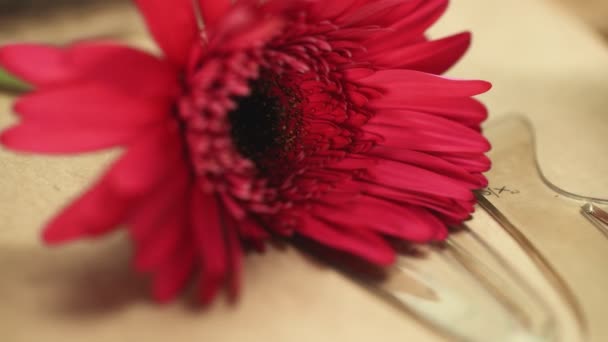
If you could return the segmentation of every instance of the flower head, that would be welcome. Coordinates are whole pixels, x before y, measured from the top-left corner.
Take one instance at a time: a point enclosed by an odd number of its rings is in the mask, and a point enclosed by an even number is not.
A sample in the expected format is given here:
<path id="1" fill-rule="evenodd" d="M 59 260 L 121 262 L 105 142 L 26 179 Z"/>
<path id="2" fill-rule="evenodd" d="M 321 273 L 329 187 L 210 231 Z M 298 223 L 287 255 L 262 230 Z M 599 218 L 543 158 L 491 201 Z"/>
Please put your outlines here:
<path id="1" fill-rule="evenodd" d="M 233 3 L 229 0 L 136 0 L 164 56 L 158 57 L 121 45 L 82 41 L 66 48 L 21 44 L 0 48 L 0 64 L 36 87 L 34 91 L 21 97 L 14 106 L 22 121 L 2 134 L 2 143 L 14 150 L 45 153 L 75 153 L 119 146 L 126 150 L 95 185 L 50 222 L 43 233 L 44 241 L 53 244 L 106 234 L 124 223 L 134 241 L 136 269 L 153 274 L 155 297 L 162 301 L 173 298 L 193 274 L 200 274 L 200 300 L 208 303 L 224 285 L 233 296 L 238 292 L 242 250 L 246 244 L 262 249 L 268 237 L 300 235 L 382 266 L 391 263 L 396 256 L 389 239 L 423 242 L 446 239 L 449 227 L 468 218 L 476 201 L 471 191 L 487 185 L 482 174 L 491 164 L 484 154 L 490 146 L 480 132 L 480 124 L 486 117 L 485 107 L 471 97 L 489 90 L 488 82 L 456 80 L 438 76 L 455 63 L 467 49 L 471 35 L 464 33 L 434 41 L 426 38 L 425 31 L 445 10 L 448 0 L 240 0 Z"/>

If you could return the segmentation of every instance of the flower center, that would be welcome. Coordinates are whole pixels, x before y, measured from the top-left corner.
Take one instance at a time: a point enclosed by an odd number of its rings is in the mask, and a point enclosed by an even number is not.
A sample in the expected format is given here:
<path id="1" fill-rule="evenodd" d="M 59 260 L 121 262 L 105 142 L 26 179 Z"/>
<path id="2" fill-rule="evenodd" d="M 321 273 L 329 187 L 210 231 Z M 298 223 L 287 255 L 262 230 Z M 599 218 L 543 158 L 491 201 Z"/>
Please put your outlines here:
<path id="1" fill-rule="evenodd" d="M 301 127 L 300 97 L 289 87 L 282 86 L 276 79 L 266 77 L 262 77 L 250 83 L 251 95 L 236 99 L 237 108 L 229 113 L 228 117 L 231 125 L 231 135 L 238 152 L 255 163 L 259 171 L 267 173 L 272 169 L 286 162 L 298 143 Z"/>

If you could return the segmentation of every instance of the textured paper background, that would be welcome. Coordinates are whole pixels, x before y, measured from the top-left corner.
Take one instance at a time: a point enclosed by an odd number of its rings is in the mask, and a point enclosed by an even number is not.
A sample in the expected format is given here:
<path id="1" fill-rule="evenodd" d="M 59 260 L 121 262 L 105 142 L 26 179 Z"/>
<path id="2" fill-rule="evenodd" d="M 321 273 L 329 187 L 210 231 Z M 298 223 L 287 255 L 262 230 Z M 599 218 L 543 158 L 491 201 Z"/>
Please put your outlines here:
<path id="1" fill-rule="evenodd" d="M 0 340 L 13 342 L 46 341 L 129 341 L 133 340 L 218 341 L 347 341 L 391 340 L 436 341 L 441 339 L 415 321 L 329 268 L 320 265 L 292 249 L 271 251 L 264 256 L 251 256 L 246 260 L 245 289 L 240 305 L 233 307 L 220 300 L 210 309 L 201 312 L 182 302 L 160 309 L 146 299 L 145 281 L 128 271 L 129 247 L 121 234 L 97 243 L 79 243 L 62 250 L 46 249 L 38 242 L 38 230 L 48 217 L 87 185 L 116 152 L 69 158 L 27 157 L 0 150 L 0 293 L 4 301 L 0 308 Z M 489 79 L 495 84 L 494 90 L 484 98 L 492 111 L 491 121 L 510 111 L 522 112 L 530 117 L 537 129 L 540 163 L 548 178 L 560 186 L 574 192 L 594 196 L 608 196 L 608 166 L 606 162 L 608 127 L 605 113 L 608 83 L 608 51 L 601 40 L 580 23 L 543 0 L 453 0 L 452 10 L 434 32 L 449 32 L 470 28 L 476 32 L 474 47 L 465 61 L 452 71 L 453 76 Z M 48 18 L 44 15 L 30 22 L 2 23 L 0 43 L 21 39 L 59 43 L 88 36 L 114 36 L 148 48 L 153 46 L 148 39 L 141 39 L 142 25 L 131 7 L 115 9 L 97 9 L 65 17 Z M 10 98 L 0 97 L 0 112 L 9 113 Z M 12 118 L 0 114 L 0 128 L 8 125 Z"/>

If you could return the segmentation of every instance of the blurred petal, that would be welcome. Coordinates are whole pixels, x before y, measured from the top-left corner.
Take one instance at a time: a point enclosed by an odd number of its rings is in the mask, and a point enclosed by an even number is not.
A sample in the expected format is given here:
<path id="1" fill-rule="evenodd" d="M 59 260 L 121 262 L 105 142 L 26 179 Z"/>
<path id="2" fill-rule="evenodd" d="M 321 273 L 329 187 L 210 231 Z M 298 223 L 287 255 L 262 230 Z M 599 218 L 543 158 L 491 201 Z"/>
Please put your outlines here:
<path id="1" fill-rule="evenodd" d="M 135 97 L 118 91 L 114 88 L 98 84 L 75 84 L 34 92 L 23 96 L 15 103 L 15 111 L 20 114 L 26 122 L 30 121 L 38 123 L 62 124 L 85 129 L 110 128 L 122 129 L 145 125 L 169 119 L 171 112 L 170 106 L 162 102 Z"/>
<path id="2" fill-rule="evenodd" d="M 192 222 L 196 244 L 200 255 L 202 277 L 199 292 L 199 298 L 204 303 L 209 303 L 215 296 L 225 279 L 227 271 L 227 262 L 226 245 L 222 223 L 220 217 L 220 210 L 218 201 L 213 194 L 204 193 L 197 186 L 192 190 L 191 208 Z"/>
<path id="3" fill-rule="evenodd" d="M 205 26 L 211 28 L 216 25 L 219 20 L 228 12 L 232 5 L 232 0 L 197 0 L 201 8 L 202 16 Z"/>
<path id="4" fill-rule="evenodd" d="M 3 145 L 18 151 L 57 154 L 88 152 L 126 144 L 130 142 L 137 135 L 137 131 L 128 128 L 120 129 L 108 128 L 104 129 L 98 128 L 83 129 L 76 126 L 69 126 L 62 123 L 52 124 L 30 122 L 17 125 L 4 131 L 0 136 L 0 141 Z"/>
<path id="5" fill-rule="evenodd" d="M 29 83 L 36 85 L 47 85 L 55 83 L 59 80 L 66 80 L 75 78 L 75 70 L 71 67 L 65 54 L 61 49 L 54 47 L 45 45 L 25 44 L 16 44 L 0 47 L 0 64 L 11 73 Z"/>
<path id="6" fill-rule="evenodd" d="M 87 42 L 78 43 L 66 48 L 45 45 L 25 44 L 8 45 L 0 48 L 0 64 L 15 75 L 36 86 L 43 87 L 73 83 L 90 82 L 101 83 L 110 88 L 116 88 L 131 96 L 160 97 L 176 96 L 178 89 L 177 74 L 170 65 L 149 54 L 127 47 L 109 43 Z"/>
<path id="7" fill-rule="evenodd" d="M 50 244 L 54 244 L 67 242 L 78 239 L 102 235 L 110 232 L 118 228 L 118 225 L 124 221 L 132 205 L 132 200 L 123 197 L 115 193 L 108 185 L 108 177 L 104 176 L 101 180 L 83 195 L 64 210 L 48 224 L 43 233 L 43 239 Z"/>
<path id="8" fill-rule="evenodd" d="M 153 290 L 153 297 L 160 302 L 167 302 L 175 298 L 180 291 L 185 287 L 188 280 L 195 268 L 195 262 L 194 251 L 192 247 L 188 245 L 186 245 L 179 249 L 178 254 L 173 255 L 171 259 L 167 260 L 154 275 Z"/>
<path id="9" fill-rule="evenodd" d="M 148 28 L 163 51 L 168 60 L 176 66 L 181 68 L 185 66 L 189 58 L 193 45 L 200 37 L 192 0 L 175 0 L 171 1 L 163 0 L 135 0 L 146 21 Z"/>

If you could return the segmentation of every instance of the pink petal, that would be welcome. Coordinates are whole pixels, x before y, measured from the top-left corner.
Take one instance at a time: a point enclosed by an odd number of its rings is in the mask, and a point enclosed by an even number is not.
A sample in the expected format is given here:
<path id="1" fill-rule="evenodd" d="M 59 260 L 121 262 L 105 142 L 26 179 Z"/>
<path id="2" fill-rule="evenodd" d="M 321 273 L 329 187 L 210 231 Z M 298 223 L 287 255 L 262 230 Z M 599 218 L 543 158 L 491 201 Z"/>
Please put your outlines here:
<path id="1" fill-rule="evenodd" d="M 270 234 L 264 229 L 262 225 L 253 219 L 249 217 L 235 224 L 237 226 L 238 232 L 241 238 L 252 243 L 258 252 L 262 252 L 265 248 L 265 242 L 270 238 Z"/>
<path id="2" fill-rule="evenodd" d="M 427 242 L 433 240 L 438 231 L 445 225 L 426 209 L 407 205 L 399 205 L 377 199 L 370 197 L 359 197 L 350 203 L 336 208 L 332 207 L 323 207 L 319 206 L 314 210 L 314 214 L 320 218 L 334 223 L 340 226 L 345 226 L 351 229 L 367 229 L 375 231 L 379 233 L 416 242 Z"/>
<path id="3" fill-rule="evenodd" d="M 421 96 L 456 97 L 467 97 L 477 95 L 486 92 L 491 88 L 491 84 L 485 81 L 467 80 L 458 80 L 411 70 L 402 70 L 398 69 L 392 70 L 387 69 L 376 72 L 375 74 L 358 81 L 362 83 L 377 88 L 386 90 L 386 94 L 380 101 L 401 101 L 405 102 L 410 98 Z"/>
<path id="4" fill-rule="evenodd" d="M 281 20 L 274 18 L 270 18 L 260 23 L 256 23 L 256 25 L 250 29 L 245 31 L 226 41 L 215 42 L 223 49 L 228 50 L 245 50 L 249 48 L 262 46 L 272 38 L 281 32 L 285 24 Z M 291 58 L 291 60 L 297 60 L 289 56 L 285 56 Z M 308 68 L 305 64 L 302 68 Z"/>
<path id="5" fill-rule="evenodd" d="M 203 193 L 197 185 L 192 192 L 191 208 L 192 224 L 194 231 L 196 244 L 200 253 L 200 257 L 202 277 L 199 292 L 200 299 L 204 304 L 208 304 L 215 296 L 225 280 L 228 265 L 226 248 L 218 201 L 212 194 Z"/>
<path id="6" fill-rule="evenodd" d="M 64 52 L 59 48 L 44 45 L 24 44 L 6 45 L 0 49 L 0 64 L 13 74 L 29 83 L 40 86 L 52 84 L 60 80 L 74 79 L 75 75 L 74 70 L 70 65 Z"/>
<path id="7" fill-rule="evenodd" d="M 342 26 L 347 27 L 353 27 L 377 24 L 376 25 L 388 26 L 384 18 L 404 2 L 401 0 L 381 0 L 375 1 L 360 2 L 361 6 L 352 6 L 348 14 L 335 21 Z"/>
<path id="8" fill-rule="evenodd" d="M 84 83 L 57 87 L 46 90 L 42 90 L 22 96 L 15 104 L 15 111 L 20 114 L 27 121 L 39 124 L 60 124 L 85 129 L 123 129 L 146 125 L 169 119 L 171 114 L 170 104 L 151 99 L 138 98 L 101 84 L 88 84 Z"/>
<path id="9" fill-rule="evenodd" d="M 384 161 L 373 169 L 373 174 L 370 180 L 371 182 L 389 187 L 426 194 L 447 197 L 462 200 L 472 200 L 474 197 L 470 187 L 464 182 L 423 169 L 415 166 L 389 161 Z"/>
<path id="10" fill-rule="evenodd" d="M 243 262 L 243 253 L 238 233 L 238 228 L 234 226 L 239 224 L 239 222 L 228 220 L 231 223 L 226 232 L 226 243 L 228 254 L 228 263 L 229 269 L 227 277 L 228 291 L 231 300 L 235 301 L 238 297 L 240 291 Z"/>
<path id="11" fill-rule="evenodd" d="M 408 16 L 393 25 L 392 28 L 398 32 L 406 32 L 410 35 L 415 34 L 419 35 L 423 33 L 437 21 L 441 17 L 448 7 L 448 0 L 424 0 L 419 3 L 419 7 Z"/>
<path id="12" fill-rule="evenodd" d="M 203 20 L 207 28 L 211 28 L 216 25 L 219 20 L 228 12 L 232 5 L 232 0 L 198 0 L 199 5 L 201 9 Z"/>
<path id="13" fill-rule="evenodd" d="M 487 118 L 488 112 L 485 106 L 480 102 L 474 98 L 462 97 L 457 98 L 449 97 L 420 96 L 406 99 L 408 100 L 384 101 L 378 101 L 373 104 L 376 109 L 402 109 L 430 113 L 464 124 L 470 127 L 478 128 L 480 124 Z"/>
<path id="14" fill-rule="evenodd" d="M 124 222 L 133 202 L 114 193 L 108 183 L 108 177 L 104 176 L 99 182 L 78 199 L 71 204 L 48 224 L 43 233 L 43 239 L 50 244 L 57 244 L 71 241 L 71 240 L 106 234 L 117 228 L 120 223 Z"/>
<path id="15" fill-rule="evenodd" d="M 184 67 L 188 60 L 193 46 L 199 39 L 199 31 L 192 0 L 176 0 L 172 1 L 162 0 L 135 0 L 135 1 L 143 15 L 150 31 L 168 59 L 178 67 Z"/>
<path id="16" fill-rule="evenodd" d="M 182 209 L 175 208 L 166 222 L 161 222 L 159 227 L 153 231 L 137 244 L 135 256 L 135 268 L 141 272 L 148 272 L 156 270 L 160 266 L 175 255 L 178 251 L 185 239 L 185 228 L 187 224 L 187 211 Z"/>
<path id="17" fill-rule="evenodd" d="M 365 126 L 365 131 L 369 132 L 375 135 L 382 137 L 382 145 L 393 148 L 409 149 L 418 151 L 431 152 L 455 152 L 480 153 L 487 152 L 490 148 L 489 143 L 481 137 L 470 140 L 466 136 L 452 135 L 441 130 L 440 126 L 435 130 L 410 128 L 406 130 L 402 127 L 396 126 L 370 123 Z"/>
<path id="18" fill-rule="evenodd" d="M 417 193 L 412 191 L 389 188 L 381 184 L 373 184 L 369 183 L 364 186 L 363 191 L 365 194 L 385 200 L 410 205 L 420 206 L 450 219 L 460 222 L 468 217 L 473 210 L 472 204 L 466 208 L 456 205 L 456 200 L 438 195 L 433 195 L 421 193 Z"/>
<path id="19" fill-rule="evenodd" d="M 133 214 L 129 220 L 129 231 L 132 238 L 137 241 L 143 241 L 149 236 L 154 234 L 154 230 L 167 221 L 173 215 L 175 211 L 180 211 L 182 207 L 187 207 L 186 203 L 189 199 L 189 188 L 191 184 L 189 172 L 185 163 L 180 163 L 176 170 L 173 170 L 163 178 L 168 180 L 162 183 L 135 208 Z"/>
<path id="20" fill-rule="evenodd" d="M 391 31 L 385 31 L 380 34 L 374 36 L 366 41 L 369 53 L 374 54 L 386 52 L 398 49 L 414 42 L 426 41 L 424 34 L 427 29 L 437 21 L 445 11 L 448 4 L 448 0 L 418 0 L 414 2 L 417 6 L 414 10 L 400 17 L 398 21 L 391 25 Z"/>
<path id="21" fill-rule="evenodd" d="M 492 164 L 490 159 L 486 156 L 481 154 L 461 153 L 451 153 L 447 154 L 441 153 L 435 153 L 440 157 L 456 165 L 459 165 L 465 169 L 470 172 L 477 173 L 486 172 L 490 170 Z"/>
<path id="22" fill-rule="evenodd" d="M 383 137 L 383 145 L 400 148 L 426 151 L 457 152 L 487 152 L 490 148 L 490 144 L 480 132 L 458 123 L 431 114 L 409 111 L 384 111 L 380 112 L 364 126 L 364 130 Z"/>
<path id="23" fill-rule="evenodd" d="M 15 126 L 4 131 L 0 137 L 0 142 L 4 145 L 14 150 L 26 152 L 49 153 L 55 154 L 88 152 L 126 144 L 131 141 L 137 134 L 136 130 L 125 128 L 120 129 L 108 128 L 98 128 L 90 127 L 86 129 L 75 126 L 70 126 L 63 124 L 33 123 L 27 122 Z"/>
<path id="24" fill-rule="evenodd" d="M 395 259 L 395 253 L 389 244 L 380 237 L 370 231 L 351 227 L 334 225 L 311 217 L 312 216 L 305 216 L 302 221 L 298 231 L 302 235 L 312 239 L 324 245 L 356 255 L 370 262 L 380 265 L 389 265 L 393 263 Z"/>
<path id="25" fill-rule="evenodd" d="M 164 263 L 176 253 L 176 249 L 188 239 L 185 235 L 189 232 L 188 207 L 190 181 L 178 172 L 173 172 L 165 177 L 167 181 L 161 184 L 152 193 L 141 200 L 128 221 L 130 234 L 135 243 L 136 250 L 135 265 L 138 270 L 142 272 L 155 271 Z"/>
<path id="26" fill-rule="evenodd" d="M 398 11 L 392 11 L 389 15 L 392 30 L 398 29 L 401 32 L 408 35 L 421 35 L 432 25 L 439 19 L 446 9 L 448 4 L 448 0 L 412 0 L 408 1 L 402 1 L 402 2 Z"/>
<path id="27" fill-rule="evenodd" d="M 78 72 L 81 78 L 101 83 L 105 85 L 114 87 L 131 96 L 154 98 L 159 102 L 160 98 L 173 98 L 179 94 L 180 90 L 178 79 L 178 74 L 170 64 L 148 53 L 128 47 L 115 44 L 98 42 L 82 42 L 71 46 L 67 52 L 70 62 Z"/>
<path id="28" fill-rule="evenodd" d="M 354 8 L 356 3 L 362 0 L 337 0 L 335 1 L 316 1 L 312 3 L 313 7 L 312 12 L 314 15 L 319 17 L 318 21 L 322 21 L 324 19 L 333 19 L 348 10 Z"/>
<path id="29" fill-rule="evenodd" d="M 472 188 L 479 186 L 478 179 L 463 167 L 431 154 L 403 149 L 390 148 L 385 146 L 380 145 L 373 148 L 368 154 L 380 158 L 387 159 L 421 167 L 427 170 L 456 179 L 458 179 L 469 184 Z"/>
<path id="30" fill-rule="evenodd" d="M 384 51 L 383 52 L 371 57 L 376 63 L 388 68 L 400 68 L 420 71 L 435 74 L 442 74 L 457 62 L 468 49 L 471 38 L 471 34 L 467 32 L 435 41 L 427 41 L 420 43 Z"/>
<path id="31" fill-rule="evenodd" d="M 186 244 L 169 260 L 166 262 L 154 276 L 153 289 L 153 297 L 160 302 L 167 302 L 175 298 L 175 297 L 186 285 L 189 278 L 194 270 L 195 262 L 194 252 L 191 246 Z"/>
<path id="32" fill-rule="evenodd" d="M 436 234 L 433 239 L 435 241 L 445 241 L 449 236 L 449 231 L 447 227 L 443 227 L 443 228 L 436 232 Z"/>
<path id="33" fill-rule="evenodd" d="M 139 196 L 149 192 L 160 183 L 166 181 L 175 181 L 164 179 L 173 170 L 180 167 L 185 161 L 182 159 L 180 142 L 178 137 L 159 130 L 149 132 L 141 137 L 136 142 L 129 146 L 127 151 L 123 157 L 116 163 L 116 170 L 120 171 L 109 174 L 111 184 L 116 191 L 128 196 Z"/>
<path id="34" fill-rule="evenodd" d="M 157 147 L 161 145 L 171 146 L 156 135 L 151 134 L 130 148 L 119 160 L 115 162 L 95 186 L 79 199 L 72 204 L 50 223 L 44 233 L 44 239 L 50 243 L 56 243 L 91 235 L 94 236 L 104 234 L 116 228 L 118 224 L 125 222 L 136 204 L 143 197 L 155 189 L 171 167 L 175 165 L 171 158 L 174 154 Z M 45 131 L 54 132 L 47 129 Z"/>
<path id="35" fill-rule="evenodd" d="M 0 48 L 0 64 L 19 77 L 34 85 L 41 87 L 77 82 L 89 82 L 101 83 L 112 88 L 117 88 L 130 96 L 159 97 L 173 97 L 178 93 L 179 89 L 177 74 L 169 64 L 147 53 L 127 47 L 114 44 L 97 42 L 76 43 L 68 48 L 63 48 L 43 45 L 23 44 L 10 45 Z"/>

